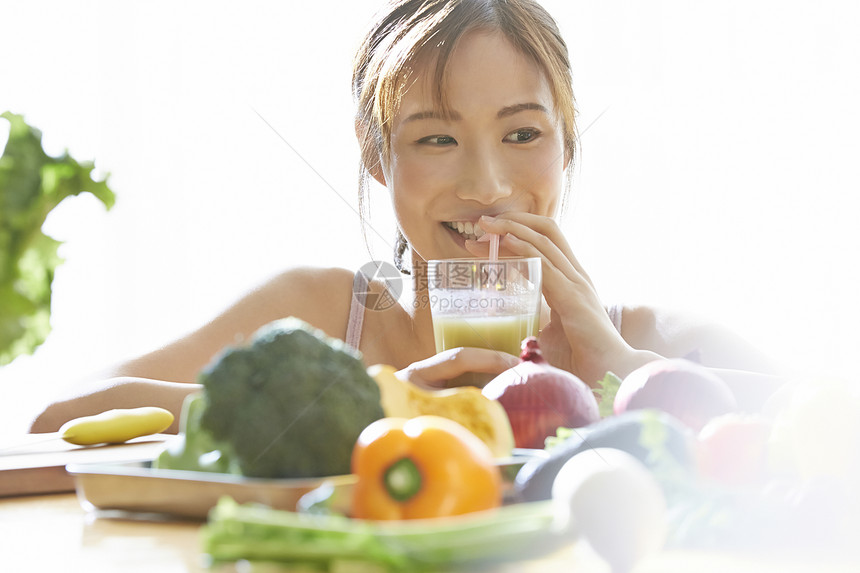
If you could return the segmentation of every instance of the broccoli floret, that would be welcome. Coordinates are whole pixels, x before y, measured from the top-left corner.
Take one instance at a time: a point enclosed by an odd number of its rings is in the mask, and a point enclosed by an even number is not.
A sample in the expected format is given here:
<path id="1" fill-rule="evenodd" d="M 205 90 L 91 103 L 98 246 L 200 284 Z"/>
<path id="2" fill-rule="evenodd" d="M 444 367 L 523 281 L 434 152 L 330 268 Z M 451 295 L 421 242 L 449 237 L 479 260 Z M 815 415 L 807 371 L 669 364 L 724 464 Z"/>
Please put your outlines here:
<path id="1" fill-rule="evenodd" d="M 260 329 L 247 346 L 228 348 L 202 371 L 199 380 L 204 386 L 205 407 L 200 424 L 216 439 L 228 443 L 243 475 L 252 477 L 281 478 L 316 477 L 349 473 L 351 453 L 360 432 L 372 422 L 384 416 L 378 385 L 368 374 L 358 352 L 296 318 L 289 318 L 274 322 Z"/>

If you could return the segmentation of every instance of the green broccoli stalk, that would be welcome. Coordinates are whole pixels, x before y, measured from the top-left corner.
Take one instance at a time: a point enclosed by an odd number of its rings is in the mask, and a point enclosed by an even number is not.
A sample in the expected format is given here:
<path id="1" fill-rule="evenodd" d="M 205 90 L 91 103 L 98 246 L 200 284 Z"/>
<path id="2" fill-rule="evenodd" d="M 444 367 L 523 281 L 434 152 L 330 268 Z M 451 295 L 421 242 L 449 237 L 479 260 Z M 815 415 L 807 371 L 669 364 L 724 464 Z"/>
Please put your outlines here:
<path id="1" fill-rule="evenodd" d="M 324 333 L 295 318 L 288 318 L 271 323 L 256 332 L 249 346 L 228 348 L 200 373 L 199 381 L 204 385 L 205 408 L 199 424 L 216 439 L 228 443 L 243 475 L 251 477 L 278 478 L 317 477 L 350 473 L 351 452 L 360 432 L 372 422 L 384 416 L 378 385 L 367 373 L 359 353 L 338 340 L 327 337 Z"/>
<path id="2" fill-rule="evenodd" d="M 201 392 L 186 397 L 180 417 L 179 434 L 169 442 L 168 446 L 153 462 L 153 468 L 164 469 L 239 474 L 240 470 L 234 461 L 228 444 L 217 442 L 208 431 L 200 427 L 200 422 L 205 406 L 205 401 Z"/>

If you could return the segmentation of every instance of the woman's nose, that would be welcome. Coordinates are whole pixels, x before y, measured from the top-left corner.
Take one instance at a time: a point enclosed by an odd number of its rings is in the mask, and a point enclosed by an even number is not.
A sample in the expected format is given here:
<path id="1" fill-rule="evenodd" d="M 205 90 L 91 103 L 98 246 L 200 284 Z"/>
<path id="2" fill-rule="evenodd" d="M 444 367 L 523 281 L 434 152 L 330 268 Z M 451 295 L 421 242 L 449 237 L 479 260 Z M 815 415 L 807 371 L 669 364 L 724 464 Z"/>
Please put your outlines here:
<path id="1" fill-rule="evenodd" d="M 461 175 L 457 184 L 457 195 L 462 199 L 475 201 L 488 205 L 511 195 L 512 187 L 507 177 L 504 163 L 498 154 L 493 153 L 492 149 L 482 148 L 477 148 L 463 155 L 463 164 L 460 171 Z"/>

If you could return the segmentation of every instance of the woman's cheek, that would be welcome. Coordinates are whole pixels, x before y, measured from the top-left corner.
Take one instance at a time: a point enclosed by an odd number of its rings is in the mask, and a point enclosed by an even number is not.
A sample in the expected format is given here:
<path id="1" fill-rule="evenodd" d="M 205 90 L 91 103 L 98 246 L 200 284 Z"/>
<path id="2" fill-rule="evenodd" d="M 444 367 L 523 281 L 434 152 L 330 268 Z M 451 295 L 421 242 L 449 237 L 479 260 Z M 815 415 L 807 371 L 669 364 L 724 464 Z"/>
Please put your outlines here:
<path id="1" fill-rule="evenodd" d="M 528 190 L 534 203 L 534 213 L 547 216 L 555 216 L 563 188 L 565 163 L 563 147 L 547 146 L 546 148 L 535 150 L 535 153 L 519 157 L 517 162 L 512 161 L 510 165 L 515 165 L 515 179 L 519 189 Z"/>
<path id="2" fill-rule="evenodd" d="M 432 197 L 433 181 L 432 172 L 423 167 L 420 162 L 403 158 L 396 158 L 392 163 L 389 176 L 389 189 L 396 217 L 401 228 L 413 243 L 417 238 L 417 229 L 428 221 L 428 205 Z"/>
<path id="3" fill-rule="evenodd" d="M 433 189 L 437 186 L 440 172 L 439 158 L 431 157 L 426 157 L 409 150 L 393 155 L 389 170 L 391 179 L 395 186 L 394 193 L 408 193 L 411 198 L 418 200 L 425 198 L 432 193 Z"/>

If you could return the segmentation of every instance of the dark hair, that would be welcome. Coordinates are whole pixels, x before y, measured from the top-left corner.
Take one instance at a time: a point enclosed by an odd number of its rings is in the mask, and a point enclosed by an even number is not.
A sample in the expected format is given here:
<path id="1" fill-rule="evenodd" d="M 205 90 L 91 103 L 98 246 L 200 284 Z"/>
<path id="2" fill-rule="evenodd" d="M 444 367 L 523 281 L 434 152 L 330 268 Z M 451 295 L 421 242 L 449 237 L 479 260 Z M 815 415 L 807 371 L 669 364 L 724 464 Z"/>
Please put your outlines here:
<path id="1" fill-rule="evenodd" d="M 575 106 L 568 49 L 553 18 L 534 0 L 392 0 L 377 14 L 356 55 L 353 64 L 352 90 L 356 108 L 356 131 L 361 151 L 359 186 L 359 210 L 366 240 L 365 224 L 368 214 L 366 194 L 372 172 L 381 170 L 382 162 L 388 160 L 392 120 L 397 112 L 403 92 L 420 63 L 436 63 L 433 72 L 434 98 L 441 111 L 446 113 L 445 73 L 448 62 L 460 38 L 468 32 L 480 29 L 500 31 L 511 44 L 537 64 L 546 76 L 562 126 L 566 157 L 569 171 L 576 148 Z M 399 228 L 395 250 L 395 265 L 402 271 L 407 242 Z"/>

